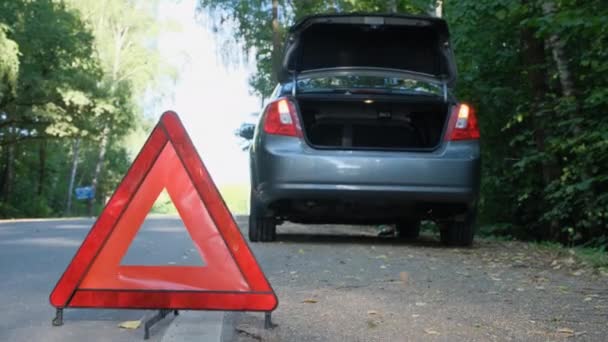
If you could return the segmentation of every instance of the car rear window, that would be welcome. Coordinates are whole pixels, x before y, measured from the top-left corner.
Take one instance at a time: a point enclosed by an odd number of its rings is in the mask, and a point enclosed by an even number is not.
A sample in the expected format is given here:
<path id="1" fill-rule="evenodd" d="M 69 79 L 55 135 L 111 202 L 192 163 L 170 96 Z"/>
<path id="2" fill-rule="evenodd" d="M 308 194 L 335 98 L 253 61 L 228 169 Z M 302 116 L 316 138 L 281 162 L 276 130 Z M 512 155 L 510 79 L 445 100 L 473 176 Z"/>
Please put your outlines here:
<path id="1" fill-rule="evenodd" d="M 387 93 L 410 93 L 436 95 L 441 95 L 442 91 L 440 85 L 428 82 L 406 78 L 362 75 L 334 76 L 328 76 L 298 79 L 297 88 L 298 93 L 305 93 L 342 92 L 362 90 L 367 90 L 372 92 Z M 292 83 L 284 84 L 283 93 L 290 92 L 292 87 Z"/>

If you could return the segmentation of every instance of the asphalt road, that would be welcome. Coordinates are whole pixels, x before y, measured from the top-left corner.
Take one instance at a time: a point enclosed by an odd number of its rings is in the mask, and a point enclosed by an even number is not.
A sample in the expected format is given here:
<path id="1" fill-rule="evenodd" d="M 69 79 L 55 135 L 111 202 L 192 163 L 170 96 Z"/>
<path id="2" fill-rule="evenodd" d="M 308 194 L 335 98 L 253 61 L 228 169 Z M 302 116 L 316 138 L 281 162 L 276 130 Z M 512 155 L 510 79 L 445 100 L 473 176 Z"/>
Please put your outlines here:
<path id="1" fill-rule="evenodd" d="M 377 238 L 375 229 L 337 226 L 301 226 L 289 224 L 279 227 L 279 242 L 250 245 L 279 297 L 279 306 L 272 318 L 278 326 L 271 330 L 263 330 L 263 315 L 259 313 L 229 313 L 222 317 L 193 312 L 165 320 L 153 330 L 152 341 L 175 341 L 200 340 L 203 334 L 213 341 L 212 332 L 218 330 L 224 341 L 542 341 L 566 340 L 587 341 L 605 341 L 608 334 L 608 277 L 581 265 L 568 256 L 531 248 L 521 243 L 478 242 L 472 249 L 444 248 L 430 235 L 416 242 L 402 242 L 389 238 Z M 0 306 L 0 341 L 140 341 L 143 335 L 142 329 L 128 330 L 118 328 L 119 322 L 144 318 L 150 312 L 123 310 L 66 310 L 64 327 L 50 327 L 54 311 L 48 302 L 48 295 L 91 226 L 93 220 L 48 220 L 42 221 L 0 222 Z M 147 220 L 123 261 L 128 264 L 205 264 L 195 253 L 180 220 L 175 218 L 153 218 Z M 238 218 L 238 223 L 246 234 L 246 218 Z"/>
<path id="2" fill-rule="evenodd" d="M 64 314 L 65 325 L 60 327 L 52 327 L 51 322 L 55 312 L 49 303 L 48 296 L 93 224 L 92 219 L 75 219 L 73 220 L 57 220 L 5 221 L 0 223 L 0 341 L 135 341 L 142 340 L 143 328 L 132 330 L 119 328 L 118 324 L 125 321 L 140 320 L 155 314 L 149 311 L 127 310 L 67 309 Z M 155 218 L 147 219 L 123 260 L 123 264 L 184 264 L 201 265 L 202 261 L 193 254 L 193 247 L 180 220 L 175 218 Z M 168 327 L 174 318 L 170 316 L 153 328 L 150 341 L 161 341 Z"/>

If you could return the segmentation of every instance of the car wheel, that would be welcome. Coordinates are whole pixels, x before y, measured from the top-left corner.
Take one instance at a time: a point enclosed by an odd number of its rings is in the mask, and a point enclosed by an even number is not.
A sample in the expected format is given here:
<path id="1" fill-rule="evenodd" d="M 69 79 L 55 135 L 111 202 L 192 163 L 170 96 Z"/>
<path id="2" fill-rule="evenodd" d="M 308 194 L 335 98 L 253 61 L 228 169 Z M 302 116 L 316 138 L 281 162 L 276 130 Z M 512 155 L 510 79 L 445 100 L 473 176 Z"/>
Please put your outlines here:
<path id="1" fill-rule="evenodd" d="M 252 242 L 270 242 L 276 240 L 276 222 L 274 218 L 268 217 L 264 217 L 263 213 L 255 202 L 252 194 L 250 204 L 249 227 L 249 240 Z"/>
<path id="2" fill-rule="evenodd" d="M 407 220 L 396 224 L 397 236 L 401 239 L 415 239 L 419 237 L 420 231 L 420 220 L 413 219 L 411 220 Z"/>
<path id="3" fill-rule="evenodd" d="M 440 230 L 440 238 L 442 243 L 449 246 L 457 246 L 468 247 L 472 245 L 474 237 L 475 212 L 469 212 L 463 221 L 452 220 L 442 224 Z"/>

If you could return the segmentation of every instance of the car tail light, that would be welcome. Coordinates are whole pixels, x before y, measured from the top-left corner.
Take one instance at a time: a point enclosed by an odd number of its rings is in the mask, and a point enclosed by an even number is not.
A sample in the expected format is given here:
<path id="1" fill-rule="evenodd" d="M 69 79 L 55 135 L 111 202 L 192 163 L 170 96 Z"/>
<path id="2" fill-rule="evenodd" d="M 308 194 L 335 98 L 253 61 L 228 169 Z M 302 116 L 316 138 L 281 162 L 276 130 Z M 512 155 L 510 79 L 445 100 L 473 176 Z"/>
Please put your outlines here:
<path id="1" fill-rule="evenodd" d="M 480 138 L 480 133 L 476 116 L 472 107 L 466 104 L 460 104 L 455 106 L 450 118 L 446 135 L 447 140 L 451 141 L 466 140 L 476 140 Z"/>
<path id="2" fill-rule="evenodd" d="M 265 133 L 274 135 L 278 135 L 298 137 L 302 137 L 302 132 L 296 108 L 293 102 L 285 98 L 281 98 L 269 104 L 266 109 L 263 128 Z"/>

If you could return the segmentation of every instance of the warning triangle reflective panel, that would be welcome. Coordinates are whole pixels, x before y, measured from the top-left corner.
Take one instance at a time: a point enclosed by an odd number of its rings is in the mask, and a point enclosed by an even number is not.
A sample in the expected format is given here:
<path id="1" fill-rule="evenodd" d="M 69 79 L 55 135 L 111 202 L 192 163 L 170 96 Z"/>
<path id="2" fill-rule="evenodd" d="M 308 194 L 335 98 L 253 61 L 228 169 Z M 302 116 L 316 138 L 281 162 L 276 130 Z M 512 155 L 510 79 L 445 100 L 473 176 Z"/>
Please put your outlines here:
<path id="1" fill-rule="evenodd" d="M 274 310 L 278 304 L 276 296 L 249 248 L 176 114 L 172 112 L 165 112 L 129 170 L 95 223 L 50 296 L 50 303 L 57 308 L 74 307 L 226 310 L 269 311 Z M 180 216 L 200 258 L 205 261 L 203 266 L 162 265 L 125 265 L 121 262 L 150 210 L 163 189 L 167 191 Z"/>

